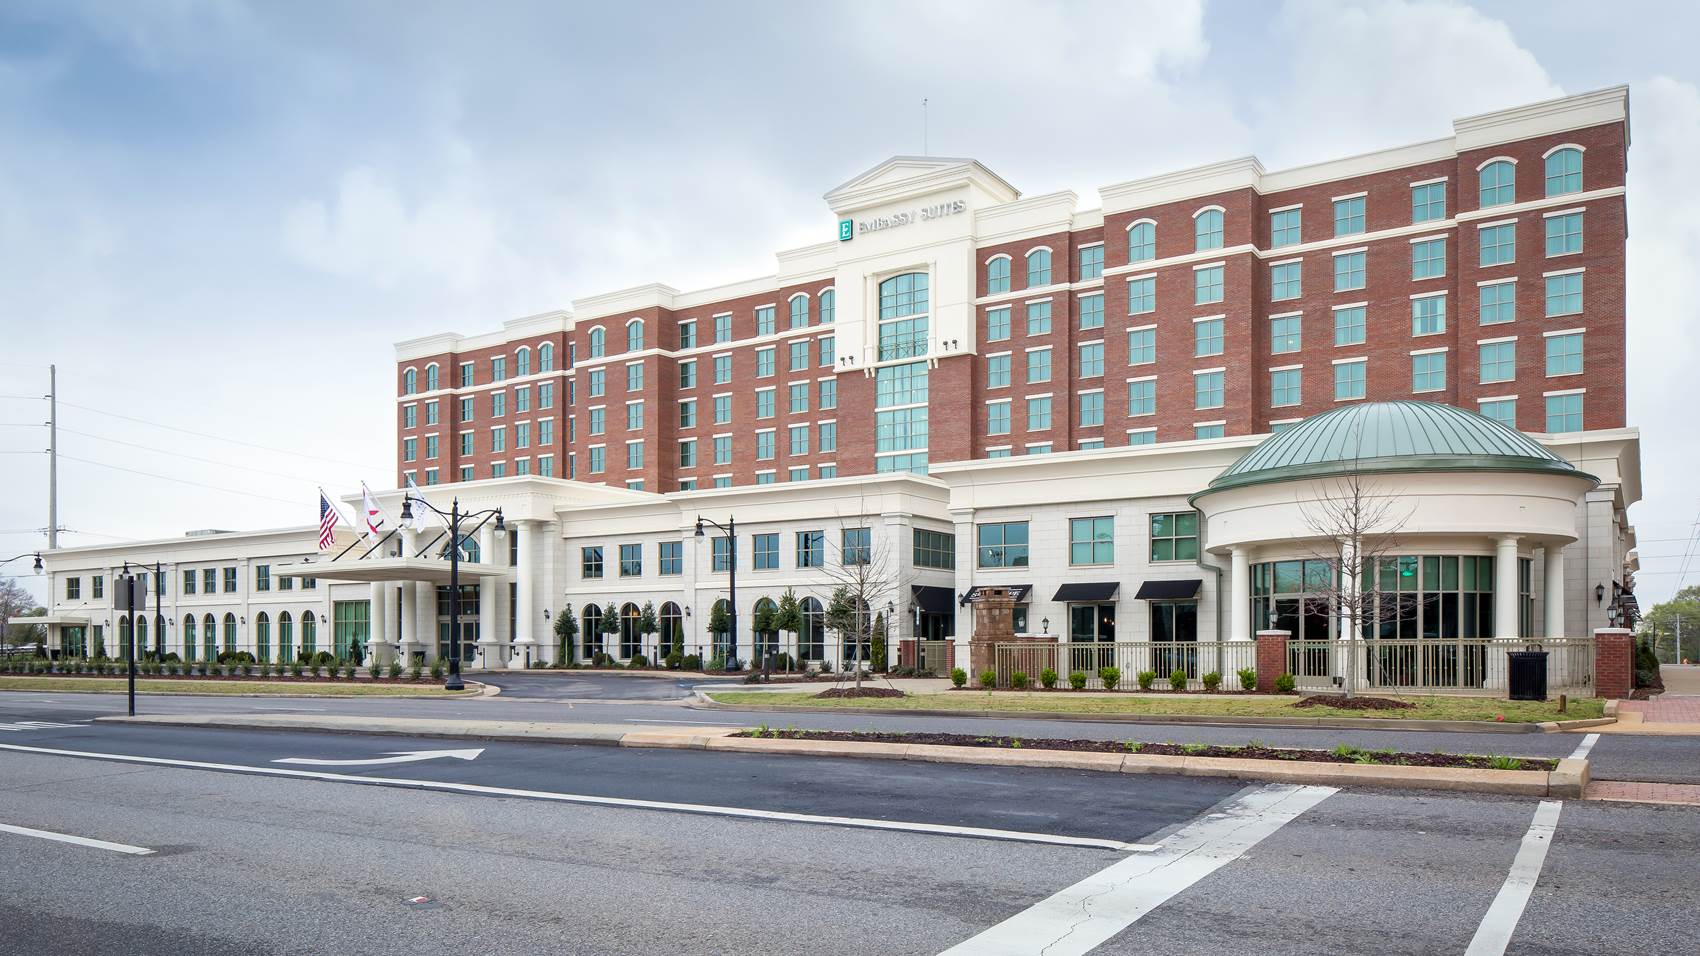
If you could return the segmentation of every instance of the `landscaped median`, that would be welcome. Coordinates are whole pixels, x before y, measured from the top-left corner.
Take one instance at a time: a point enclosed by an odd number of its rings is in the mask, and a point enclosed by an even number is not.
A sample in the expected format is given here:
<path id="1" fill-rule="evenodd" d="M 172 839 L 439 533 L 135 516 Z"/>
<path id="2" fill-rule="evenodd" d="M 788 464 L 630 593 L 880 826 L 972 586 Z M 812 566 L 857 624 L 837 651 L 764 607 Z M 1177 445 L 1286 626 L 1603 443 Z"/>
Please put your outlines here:
<path id="1" fill-rule="evenodd" d="M 1513 725 L 1504 729 L 1528 730 L 1549 729 L 1575 720 L 1602 720 L 1604 702 L 1597 699 L 1572 699 L 1561 712 L 1557 701 L 1508 701 L 1491 698 L 1430 696 L 1402 698 L 1410 708 L 1366 710 L 1333 706 L 1302 706 L 1303 697 L 1282 695 L 1149 695 L 1052 692 L 1026 693 L 970 691 L 949 691 L 880 698 L 819 698 L 815 694 L 766 691 L 708 690 L 698 694 L 716 706 L 749 710 L 922 714 L 957 716 L 1076 716 L 1089 719 L 1153 722 L 1172 717 L 1227 723 L 1276 723 L 1295 726 L 1363 726 L 1366 721 L 1419 728 L 1426 724 L 1470 722 L 1485 725 Z"/>
<path id="2" fill-rule="evenodd" d="M 482 693 L 481 685 L 473 685 L 461 692 L 444 691 L 440 684 L 401 682 L 348 682 L 323 680 L 251 681 L 236 679 L 161 679 L 137 678 L 136 693 L 155 695 L 335 697 L 385 697 L 432 698 L 475 697 Z M 31 691 L 61 693 L 126 693 L 127 678 L 71 676 L 57 677 L 0 676 L 0 691 Z"/>
<path id="3" fill-rule="evenodd" d="M 842 757 L 1146 774 L 1214 777 L 1352 786 L 1427 789 L 1537 796 L 1580 797 L 1588 779 L 1588 761 L 1398 753 L 1352 749 L 1304 751 L 1249 745 L 1242 748 L 1086 740 L 1019 740 L 1015 738 L 927 734 L 871 734 L 725 727 L 631 728 L 624 725 L 368 717 L 304 714 L 237 715 L 158 715 L 96 718 L 104 722 L 228 728 L 310 730 L 345 733 L 715 751 L 821 757 Z"/>

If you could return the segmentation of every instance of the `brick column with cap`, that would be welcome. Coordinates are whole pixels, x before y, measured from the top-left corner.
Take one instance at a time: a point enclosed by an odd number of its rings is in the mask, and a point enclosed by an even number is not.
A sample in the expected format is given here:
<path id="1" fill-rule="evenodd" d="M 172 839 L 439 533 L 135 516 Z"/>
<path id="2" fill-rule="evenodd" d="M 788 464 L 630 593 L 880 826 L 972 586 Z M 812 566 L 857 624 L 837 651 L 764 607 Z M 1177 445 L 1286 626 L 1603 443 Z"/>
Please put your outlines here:
<path id="1" fill-rule="evenodd" d="M 1277 677 L 1288 672 L 1288 659 L 1287 648 L 1290 632 L 1286 630 L 1261 630 L 1256 633 L 1256 690 L 1260 693 L 1274 693 Z"/>
<path id="2" fill-rule="evenodd" d="M 1601 628 L 1594 631 L 1595 644 L 1594 659 L 1595 696 L 1608 699 L 1624 699 L 1629 697 L 1634 687 L 1634 645 L 1632 631 L 1621 628 Z"/>
<path id="3" fill-rule="evenodd" d="M 984 586 L 978 589 L 973 600 L 974 629 L 970 641 L 970 658 L 973 678 L 978 679 L 978 674 L 993 668 L 994 644 L 1011 642 L 1014 638 L 1013 623 L 1013 594 L 1009 588 Z"/>

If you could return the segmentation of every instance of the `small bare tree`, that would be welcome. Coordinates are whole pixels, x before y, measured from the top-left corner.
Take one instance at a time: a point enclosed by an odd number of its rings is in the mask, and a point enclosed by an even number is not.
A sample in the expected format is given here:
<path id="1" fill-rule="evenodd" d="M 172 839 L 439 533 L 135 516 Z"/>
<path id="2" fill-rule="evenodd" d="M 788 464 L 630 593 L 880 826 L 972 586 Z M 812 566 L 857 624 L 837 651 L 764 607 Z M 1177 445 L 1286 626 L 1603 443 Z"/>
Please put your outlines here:
<path id="1" fill-rule="evenodd" d="M 856 649 L 855 685 L 859 690 L 862 679 L 862 665 L 873 642 L 875 613 L 887 603 L 895 604 L 906 582 L 892 542 L 874 540 L 870 526 L 845 524 L 841 528 L 836 560 L 829 558 L 821 569 L 825 578 L 823 602 L 826 606 L 824 624 L 840 633 L 841 649 L 845 642 Z M 843 531 L 852 528 L 869 528 L 867 543 L 845 547 Z"/>
<path id="2" fill-rule="evenodd" d="M 1328 581 L 1302 580 L 1303 601 L 1326 602 L 1339 626 L 1340 639 L 1345 642 L 1357 640 L 1364 624 L 1396 610 L 1397 594 L 1380 590 L 1374 574 L 1398 547 L 1398 535 L 1410 517 L 1410 510 L 1400 508 L 1398 493 L 1386 488 L 1372 488 L 1355 452 L 1350 469 L 1345 474 L 1321 484 L 1322 491 L 1314 499 L 1300 502 L 1300 510 L 1312 536 L 1311 558 L 1328 565 Z M 1354 694 L 1355 654 L 1348 652 L 1342 687 L 1347 698 Z M 1361 437 L 1353 434 L 1354 450 L 1361 448 Z"/>

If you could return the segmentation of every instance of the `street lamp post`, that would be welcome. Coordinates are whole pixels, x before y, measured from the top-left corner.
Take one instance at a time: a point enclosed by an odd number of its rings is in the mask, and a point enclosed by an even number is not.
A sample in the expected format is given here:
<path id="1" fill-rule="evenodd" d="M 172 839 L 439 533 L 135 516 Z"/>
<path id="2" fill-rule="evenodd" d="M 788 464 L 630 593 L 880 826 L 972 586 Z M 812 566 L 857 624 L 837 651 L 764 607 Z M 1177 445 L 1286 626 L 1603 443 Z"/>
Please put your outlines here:
<path id="1" fill-rule="evenodd" d="M 701 538 L 705 536 L 704 525 L 710 525 L 724 533 L 728 540 L 729 570 L 729 626 L 730 632 L 729 645 L 726 663 L 728 670 L 735 663 L 736 647 L 738 631 L 737 619 L 738 613 L 736 591 L 737 545 L 735 516 L 728 518 L 728 523 L 724 525 L 698 515 L 694 536 Z"/>
<path id="2" fill-rule="evenodd" d="M 479 523 L 472 529 L 474 533 L 493 515 L 495 519 L 495 535 L 499 539 L 506 535 L 503 513 L 500 507 L 474 513 L 463 513 L 458 510 L 458 496 L 452 500 L 450 511 L 445 513 L 425 499 L 410 493 L 404 496 L 401 512 L 401 522 L 412 521 L 412 504 L 417 503 L 448 520 L 450 536 L 450 646 L 451 656 L 444 690 L 455 691 L 465 689 L 461 676 L 461 636 L 459 626 L 459 569 L 462 537 L 459 523 L 464 519 L 479 518 Z M 489 595 L 481 593 L 480 600 L 489 600 Z"/>

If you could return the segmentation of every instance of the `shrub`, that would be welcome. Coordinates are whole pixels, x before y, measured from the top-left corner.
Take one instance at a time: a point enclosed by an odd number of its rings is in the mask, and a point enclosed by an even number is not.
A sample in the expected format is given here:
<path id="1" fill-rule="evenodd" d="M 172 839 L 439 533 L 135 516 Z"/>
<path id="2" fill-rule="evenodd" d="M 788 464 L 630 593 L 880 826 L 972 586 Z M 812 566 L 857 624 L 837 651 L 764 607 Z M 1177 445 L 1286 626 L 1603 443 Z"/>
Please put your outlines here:
<path id="1" fill-rule="evenodd" d="M 162 660 L 166 662 L 177 663 L 181 662 L 180 656 L 175 652 L 168 652 Z"/>
<path id="2" fill-rule="evenodd" d="M 988 669 L 984 671 L 979 675 L 981 687 L 990 689 L 996 687 L 997 683 L 997 675 L 995 670 Z"/>
<path id="3" fill-rule="evenodd" d="M 1499 770 L 1519 770 L 1523 768 L 1523 760 L 1515 757 L 1499 756 L 1492 756 L 1489 761 L 1491 768 Z"/>
<path id="4" fill-rule="evenodd" d="M 1289 673 L 1284 673 L 1275 679 L 1274 685 L 1276 692 L 1285 694 L 1294 692 L 1296 687 L 1296 682 L 1293 676 Z"/>
<path id="5" fill-rule="evenodd" d="M 445 664 L 440 657 L 431 662 L 430 667 L 430 674 L 433 680 L 439 680 L 443 679 L 445 672 Z"/>
<path id="6" fill-rule="evenodd" d="M 1068 676 L 1068 680 L 1071 687 L 1076 690 L 1081 690 L 1085 688 L 1089 676 L 1085 672 L 1079 671 L 1073 671 Z"/>
<path id="7" fill-rule="evenodd" d="M 399 658 L 392 658 L 386 669 L 388 678 L 393 680 L 397 678 L 401 675 L 402 669 Z"/>
<path id="8" fill-rule="evenodd" d="M 1236 671 L 1241 689 L 1245 691 L 1250 691 L 1256 688 L 1256 670 L 1253 668 L 1247 668 Z"/>
<path id="9" fill-rule="evenodd" d="M 1204 675 L 1201 679 L 1205 690 L 1208 692 L 1214 692 L 1218 690 L 1220 686 L 1222 677 L 1220 673 L 1214 671 Z"/>
<path id="10" fill-rule="evenodd" d="M 1188 681 L 1188 676 L 1184 670 L 1177 668 L 1171 672 L 1168 679 L 1172 691 L 1182 691 L 1186 689 Z"/>
<path id="11" fill-rule="evenodd" d="M 958 667 L 952 669 L 950 673 L 950 679 L 954 687 L 961 688 L 965 686 L 968 678 L 968 673 L 963 669 Z"/>
<path id="12" fill-rule="evenodd" d="M 1024 672 L 1020 671 L 1012 672 L 1011 679 L 1011 684 L 1014 689 L 1025 689 L 1028 681 L 1028 675 Z"/>
<path id="13" fill-rule="evenodd" d="M 352 680 L 356 678 L 357 674 L 358 664 L 351 659 L 343 664 L 343 672 L 345 679 Z"/>
<path id="14" fill-rule="evenodd" d="M 1150 690 L 1156 678 L 1156 672 L 1152 670 L 1141 670 L 1136 675 L 1136 681 L 1140 690 L 1145 691 Z"/>
<path id="15" fill-rule="evenodd" d="M 244 661 L 239 663 L 238 665 L 241 675 L 245 677 L 250 676 L 254 665 L 252 663 Z M 241 652 L 245 654 L 246 652 Z"/>
<path id="16" fill-rule="evenodd" d="M 301 660 L 290 663 L 290 673 L 294 678 L 298 678 L 302 677 L 304 668 Z"/>
<path id="17" fill-rule="evenodd" d="M 416 662 L 410 666 L 408 671 L 409 679 L 416 681 L 421 679 L 423 670 L 422 665 Z"/>
<path id="18" fill-rule="evenodd" d="M 635 653 L 631 658 L 628 664 L 628 668 L 633 669 L 648 668 L 650 663 L 646 655 L 642 653 Z"/>
<path id="19" fill-rule="evenodd" d="M 682 659 L 682 669 L 688 670 L 699 671 L 702 669 L 702 663 L 700 655 L 695 654 L 685 655 Z"/>
<path id="20" fill-rule="evenodd" d="M 1098 673 L 1101 681 L 1107 690 L 1114 690 L 1119 683 L 1121 676 L 1120 669 L 1112 666 L 1100 667 Z"/>
<path id="21" fill-rule="evenodd" d="M 675 651 L 666 655 L 665 662 L 667 669 L 672 670 L 679 670 L 682 665 L 684 657 L 681 653 Z"/>
<path id="22" fill-rule="evenodd" d="M 1057 672 L 1050 668 L 1046 668 L 1041 671 L 1040 678 L 1041 685 L 1046 689 L 1050 689 L 1055 687 L 1058 677 Z"/>

